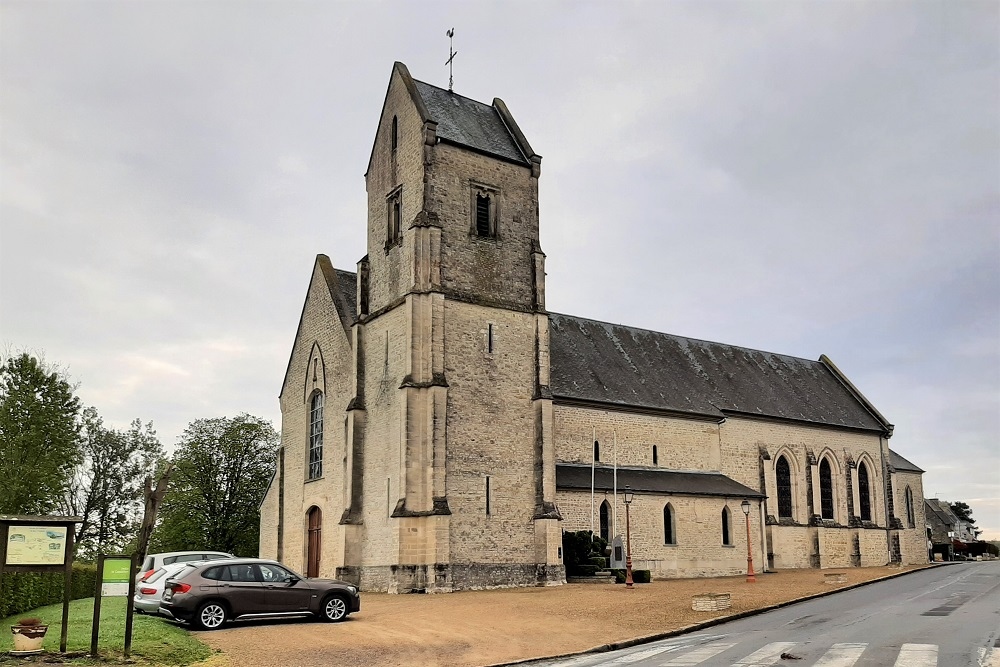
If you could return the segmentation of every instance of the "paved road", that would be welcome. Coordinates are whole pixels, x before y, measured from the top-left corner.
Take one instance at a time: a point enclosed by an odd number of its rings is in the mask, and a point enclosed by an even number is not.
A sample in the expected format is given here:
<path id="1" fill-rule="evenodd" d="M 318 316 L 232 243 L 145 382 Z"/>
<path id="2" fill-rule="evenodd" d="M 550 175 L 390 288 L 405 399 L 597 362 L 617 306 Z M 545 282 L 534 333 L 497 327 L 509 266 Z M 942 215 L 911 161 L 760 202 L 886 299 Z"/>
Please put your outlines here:
<path id="1" fill-rule="evenodd" d="M 537 667 L 590 667 L 628 665 L 632 667 L 959 667 L 1000 667 L 1000 561 L 976 563 L 962 563 L 926 570 L 732 622 L 687 635 L 614 652 L 530 663 Z"/>

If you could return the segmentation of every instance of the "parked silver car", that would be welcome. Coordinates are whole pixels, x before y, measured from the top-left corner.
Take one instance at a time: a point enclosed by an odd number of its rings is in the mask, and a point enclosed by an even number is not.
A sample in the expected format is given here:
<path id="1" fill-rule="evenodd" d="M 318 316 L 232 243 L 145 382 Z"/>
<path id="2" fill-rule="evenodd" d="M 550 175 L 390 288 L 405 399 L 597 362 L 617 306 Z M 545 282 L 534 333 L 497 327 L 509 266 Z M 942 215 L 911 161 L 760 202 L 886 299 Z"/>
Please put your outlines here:
<path id="1" fill-rule="evenodd" d="M 184 567 L 188 561 L 175 562 L 156 569 L 137 584 L 133 602 L 133 606 L 137 612 L 155 615 L 159 613 L 160 604 L 164 590 L 164 586 L 168 578 Z"/>
<path id="2" fill-rule="evenodd" d="M 136 576 L 137 585 L 147 577 L 151 577 L 155 571 L 163 566 L 178 562 L 186 562 L 213 559 L 234 558 L 233 554 L 219 551 L 207 550 L 192 550 L 190 551 L 181 551 L 147 554 Z"/>

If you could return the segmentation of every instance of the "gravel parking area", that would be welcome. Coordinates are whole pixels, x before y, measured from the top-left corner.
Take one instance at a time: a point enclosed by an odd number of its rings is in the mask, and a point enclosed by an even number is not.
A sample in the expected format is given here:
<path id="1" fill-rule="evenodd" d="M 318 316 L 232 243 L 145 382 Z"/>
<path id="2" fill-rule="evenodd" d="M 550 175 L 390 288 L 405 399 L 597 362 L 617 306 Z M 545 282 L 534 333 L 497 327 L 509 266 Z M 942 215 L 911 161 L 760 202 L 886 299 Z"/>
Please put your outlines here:
<path id="1" fill-rule="evenodd" d="M 340 625 L 306 621 L 255 622 L 197 635 L 220 653 L 205 664 L 214 667 L 309 667 L 334 664 L 350 667 L 426 666 L 473 667 L 579 652 L 608 644 L 675 631 L 711 619 L 732 615 L 920 568 L 880 567 L 845 570 L 846 584 L 825 584 L 823 576 L 832 570 L 795 570 L 757 575 L 757 584 L 746 583 L 743 577 L 657 581 L 626 590 L 623 584 L 571 584 L 555 587 L 464 592 L 435 595 L 362 594 L 362 611 Z M 722 612 L 693 612 L 690 605 L 693 594 L 730 592 L 733 607 Z"/>

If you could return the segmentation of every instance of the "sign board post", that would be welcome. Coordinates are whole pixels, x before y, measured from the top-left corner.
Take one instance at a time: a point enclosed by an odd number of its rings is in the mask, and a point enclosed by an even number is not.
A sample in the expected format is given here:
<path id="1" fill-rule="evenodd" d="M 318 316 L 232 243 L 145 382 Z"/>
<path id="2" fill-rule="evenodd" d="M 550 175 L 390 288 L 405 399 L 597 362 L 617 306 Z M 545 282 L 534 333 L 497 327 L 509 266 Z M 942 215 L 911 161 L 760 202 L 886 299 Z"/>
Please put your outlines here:
<path id="1" fill-rule="evenodd" d="M 60 652 L 66 653 L 74 542 L 75 524 L 82 523 L 82 517 L 63 516 L 0 515 L 0 581 L 6 572 L 43 572 L 64 571 L 64 588 L 60 646 Z"/>
<path id="2" fill-rule="evenodd" d="M 101 603 L 103 597 L 114 597 L 127 596 L 124 656 L 129 658 L 132 635 L 133 613 L 132 601 L 135 593 L 136 555 L 111 555 L 100 553 L 98 557 L 90 654 L 95 658 L 99 656 L 98 642 L 100 625 Z"/>

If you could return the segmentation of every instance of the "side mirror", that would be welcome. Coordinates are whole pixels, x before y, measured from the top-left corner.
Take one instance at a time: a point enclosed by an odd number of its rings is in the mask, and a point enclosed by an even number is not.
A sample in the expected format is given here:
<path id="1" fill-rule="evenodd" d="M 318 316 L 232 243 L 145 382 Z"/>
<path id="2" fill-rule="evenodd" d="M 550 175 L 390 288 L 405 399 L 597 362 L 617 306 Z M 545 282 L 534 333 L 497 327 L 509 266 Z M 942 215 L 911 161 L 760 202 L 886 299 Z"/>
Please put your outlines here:
<path id="1" fill-rule="evenodd" d="M 299 582 L 301 580 L 296 577 L 289 577 L 287 581 L 288 585 L 293 586 Z"/>

